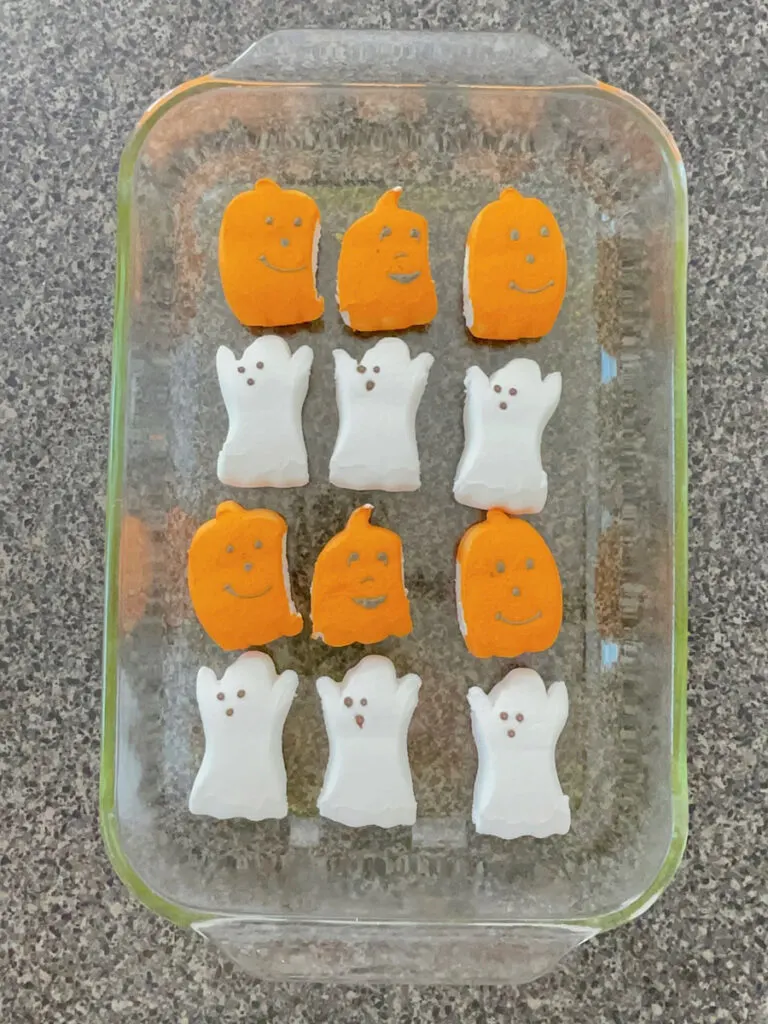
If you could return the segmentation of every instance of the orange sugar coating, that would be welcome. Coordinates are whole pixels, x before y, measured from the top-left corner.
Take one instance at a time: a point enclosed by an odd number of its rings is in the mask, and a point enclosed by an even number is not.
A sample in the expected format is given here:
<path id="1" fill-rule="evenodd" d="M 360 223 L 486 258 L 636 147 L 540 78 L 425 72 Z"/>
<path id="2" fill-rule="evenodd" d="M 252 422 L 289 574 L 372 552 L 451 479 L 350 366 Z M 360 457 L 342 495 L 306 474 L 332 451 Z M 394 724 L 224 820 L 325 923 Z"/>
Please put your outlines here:
<path id="1" fill-rule="evenodd" d="M 465 260 L 464 298 L 467 327 L 475 337 L 490 340 L 515 340 L 523 338 L 540 338 L 552 329 L 561 308 L 567 285 L 567 256 L 563 237 L 555 217 L 546 205 L 536 198 L 526 198 L 512 188 L 502 190 L 500 197 L 483 208 L 475 218 L 468 233 Z"/>
<path id="2" fill-rule="evenodd" d="M 516 657 L 524 653 L 544 651 L 556 641 L 562 622 L 562 587 L 554 557 L 541 535 L 525 520 L 511 516 L 499 509 L 490 509 L 485 520 L 469 528 L 461 539 L 457 555 L 457 594 L 460 621 L 468 650 L 477 657 Z"/>
<path id="3" fill-rule="evenodd" d="M 194 610 L 203 628 L 212 640 L 228 651 L 267 644 L 283 636 L 294 636 L 302 630 L 303 620 L 294 607 L 290 596 L 285 559 L 286 522 L 279 514 L 266 509 L 246 510 L 232 500 L 218 505 L 215 518 L 202 524 L 193 537 L 188 556 L 188 583 Z"/>
<path id="4" fill-rule="evenodd" d="M 315 280 L 320 228 L 320 212 L 314 200 L 303 192 L 284 188 L 267 178 L 257 181 L 253 189 L 236 195 L 225 209 L 220 228 L 218 257 L 221 282 L 226 300 L 237 319 L 248 327 L 269 327 L 302 323 L 315 320 L 323 314 L 324 300 L 317 294 Z"/>
<path id="5" fill-rule="evenodd" d="M 337 295 L 340 312 L 347 326 L 356 331 L 395 331 L 429 323 L 437 313 L 437 296 L 429 265 L 428 226 L 426 218 L 415 212 L 399 208 L 401 188 L 393 188 L 382 195 L 371 212 L 356 220 L 343 236 L 338 267 Z"/>
<path id="6" fill-rule="evenodd" d="M 396 532 L 370 524 L 372 505 L 364 505 L 354 511 L 343 530 L 332 538 L 320 552 L 315 566 L 311 595 L 312 635 L 330 646 L 338 647 L 357 642 L 367 644 L 377 643 L 391 635 L 403 637 L 412 631 L 412 622 L 403 576 L 403 558 L 402 543 Z"/>

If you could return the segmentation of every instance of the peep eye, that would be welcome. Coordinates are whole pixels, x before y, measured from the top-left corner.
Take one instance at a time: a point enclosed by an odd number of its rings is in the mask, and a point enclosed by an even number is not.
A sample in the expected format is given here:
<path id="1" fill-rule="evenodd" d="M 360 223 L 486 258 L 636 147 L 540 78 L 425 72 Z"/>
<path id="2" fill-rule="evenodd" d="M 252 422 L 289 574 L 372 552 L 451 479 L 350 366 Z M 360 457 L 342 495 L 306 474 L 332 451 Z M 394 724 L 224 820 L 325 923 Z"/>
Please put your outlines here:
<path id="1" fill-rule="evenodd" d="M 272 216 L 268 216 L 265 218 L 265 222 L 268 226 L 269 225 L 273 224 L 273 218 Z"/>
<path id="2" fill-rule="evenodd" d="M 388 555 L 384 552 L 379 552 L 377 555 L 377 559 L 385 565 L 388 565 Z"/>
<path id="3" fill-rule="evenodd" d="M 344 700 L 344 705 L 348 708 L 352 706 L 353 702 L 352 698 L 347 696 Z"/>
<path id="4" fill-rule="evenodd" d="M 506 567 L 504 561 L 500 560 L 496 563 L 496 569 L 497 573 L 504 573 Z"/>
<path id="5" fill-rule="evenodd" d="M 261 540 L 258 539 L 254 541 L 254 548 L 257 550 L 261 549 L 263 545 Z"/>
<path id="6" fill-rule="evenodd" d="M 519 240 L 520 235 L 518 230 L 517 229 L 513 229 L 510 234 L 511 241 L 515 241 Z"/>
<path id="7" fill-rule="evenodd" d="M 382 228 L 379 236 L 381 240 L 391 235 L 392 231 L 390 227 L 384 226 Z"/>
<path id="8" fill-rule="evenodd" d="M 367 698 L 362 697 L 360 701 L 361 706 L 367 706 L 368 703 Z"/>
<path id="9" fill-rule="evenodd" d="M 416 239 L 420 239 L 420 233 L 419 229 L 415 228 L 412 228 L 410 232 L 410 237 Z"/>
<path id="10" fill-rule="evenodd" d="M 227 544 L 226 549 L 225 549 L 227 553 L 233 553 L 234 549 L 233 545 L 229 544 L 228 546 Z"/>
<path id="11" fill-rule="evenodd" d="M 529 558 L 526 560 L 526 564 L 525 566 L 527 570 L 531 570 L 535 567 L 535 563 L 533 559 Z"/>
<path id="12" fill-rule="evenodd" d="M 546 226 L 542 226 L 540 229 L 540 235 L 543 237 L 549 237 L 549 230 Z"/>
<path id="13" fill-rule="evenodd" d="M 297 217 L 294 221 L 294 226 L 299 227 L 301 227 L 303 222 L 301 217 Z"/>
<path id="14" fill-rule="evenodd" d="M 353 562 L 358 561 L 360 557 L 359 553 L 355 552 L 351 552 L 347 559 L 347 565 L 350 566 Z"/>

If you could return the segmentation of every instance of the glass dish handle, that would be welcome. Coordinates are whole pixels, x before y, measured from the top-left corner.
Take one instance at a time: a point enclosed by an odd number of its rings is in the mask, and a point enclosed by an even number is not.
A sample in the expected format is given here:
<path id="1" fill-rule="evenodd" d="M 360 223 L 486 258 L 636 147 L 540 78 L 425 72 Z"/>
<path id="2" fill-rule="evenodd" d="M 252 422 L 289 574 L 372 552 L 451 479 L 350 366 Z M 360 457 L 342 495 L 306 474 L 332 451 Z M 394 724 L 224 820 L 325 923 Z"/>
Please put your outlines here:
<path id="1" fill-rule="evenodd" d="M 583 74 L 565 57 L 538 37 L 526 33 L 398 32 L 315 30 L 281 30 L 258 40 L 228 66 L 217 71 L 212 77 L 244 82 L 365 83 L 439 85 L 453 83 L 466 85 L 535 87 L 540 86 L 595 85 L 595 80 Z"/>
<path id="2" fill-rule="evenodd" d="M 279 981 L 296 980 L 340 983 L 453 984 L 524 984 L 552 970 L 570 951 L 596 934 L 596 930 L 562 925 L 463 926 L 385 923 L 263 921 L 245 917 L 226 917 L 199 922 L 192 927 L 212 943 L 227 957 L 256 978 Z"/>

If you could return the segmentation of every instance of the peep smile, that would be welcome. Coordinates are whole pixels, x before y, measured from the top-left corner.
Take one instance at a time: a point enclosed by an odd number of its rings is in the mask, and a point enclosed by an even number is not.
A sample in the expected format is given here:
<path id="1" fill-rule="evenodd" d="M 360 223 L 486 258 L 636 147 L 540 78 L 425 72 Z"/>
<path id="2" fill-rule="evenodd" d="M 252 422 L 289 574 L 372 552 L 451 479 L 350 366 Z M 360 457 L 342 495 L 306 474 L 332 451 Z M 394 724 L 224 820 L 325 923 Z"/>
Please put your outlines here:
<path id="1" fill-rule="evenodd" d="M 498 610 L 495 615 L 495 620 L 514 626 L 521 626 L 530 624 L 536 621 L 542 617 L 542 612 L 541 610 L 531 617 L 523 620 L 509 620 Z"/>
<path id="2" fill-rule="evenodd" d="M 539 288 L 531 289 L 527 289 L 517 285 L 514 281 L 510 281 L 508 286 L 510 290 L 515 290 L 528 295 L 538 294 L 554 286 L 554 280 L 551 280 Z"/>
<path id="3" fill-rule="evenodd" d="M 235 597 L 245 599 L 252 599 L 261 597 L 268 593 L 272 589 L 271 585 L 259 593 L 246 595 L 237 593 L 231 585 L 224 585 L 224 591 Z"/>
<path id="4" fill-rule="evenodd" d="M 306 266 L 303 266 L 295 268 L 284 268 L 271 264 L 266 255 L 262 254 L 259 259 L 267 268 L 280 273 L 291 273 L 300 272 L 306 269 Z"/>
<path id="5" fill-rule="evenodd" d="M 352 598 L 353 602 L 360 607 L 367 609 L 374 609 L 378 607 L 386 601 L 388 595 L 382 595 L 380 596 L 367 598 L 363 597 Z"/>
<path id="6" fill-rule="evenodd" d="M 420 270 L 409 274 L 395 273 L 389 273 L 388 277 L 397 283 L 404 284 L 413 283 L 421 274 Z"/>

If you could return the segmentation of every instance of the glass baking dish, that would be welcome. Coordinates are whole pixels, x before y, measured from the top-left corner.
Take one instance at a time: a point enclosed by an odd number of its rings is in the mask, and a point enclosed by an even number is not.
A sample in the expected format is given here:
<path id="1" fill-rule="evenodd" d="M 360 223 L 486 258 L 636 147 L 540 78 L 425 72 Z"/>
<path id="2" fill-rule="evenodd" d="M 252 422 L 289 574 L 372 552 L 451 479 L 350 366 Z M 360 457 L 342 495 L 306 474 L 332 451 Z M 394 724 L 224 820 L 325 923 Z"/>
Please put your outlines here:
<path id="1" fill-rule="evenodd" d="M 109 477 L 101 817 L 106 846 L 120 877 L 150 908 L 204 935 L 245 968 L 263 977 L 408 982 L 519 983 L 549 970 L 576 945 L 645 911 L 669 883 L 683 854 L 687 825 L 685 741 L 686 630 L 685 175 L 676 145 L 659 119 L 633 97 L 587 78 L 541 41 L 525 35 L 289 31 L 265 37 L 221 72 L 185 84 L 151 106 L 127 144 L 120 167 L 112 432 Z M 301 682 L 283 737 L 291 814 L 281 822 L 214 821 L 189 815 L 186 801 L 204 746 L 194 692 L 197 668 L 204 663 L 220 674 L 233 658 L 209 642 L 193 615 L 185 589 L 186 550 L 193 531 L 226 498 L 279 510 L 288 520 L 293 595 L 307 622 L 310 574 L 320 548 L 363 499 L 403 538 L 414 621 L 413 635 L 375 648 L 424 680 L 408 743 L 419 813 L 414 828 L 352 830 L 317 817 L 315 805 L 328 751 L 314 681 L 322 673 L 340 679 L 366 648 L 330 649 L 304 634 L 269 645 L 278 669 L 296 668 Z M 517 660 L 568 684 L 572 711 L 557 750 L 558 771 L 574 815 L 569 835 L 509 842 L 475 834 L 469 817 L 476 761 L 465 694 L 470 685 L 493 686 L 513 663 L 468 655 L 455 620 L 454 561 L 457 539 L 478 516 L 452 500 L 451 484 L 462 443 L 463 376 L 473 362 L 490 372 L 522 353 L 563 374 L 563 399 L 544 436 L 550 498 L 535 522 L 555 553 L 564 585 L 564 628 L 551 651 Z M 251 339 L 225 305 L 217 270 L 217 232 L 227 201 L 265 175 L 312 193 L 323 215 L 318 288 L 327 300 L 323 321 L 282 332 L 294 346 L 308 341 L 316 352 L 304 417 L 312 480 L 304 489 L 240 491 L 219 485 L 214 465 L 227 425 L 213 364 L 220 343 L 240 353 Z M 386 187 L 403 184 L 406 205 L 428 216 L 440 309 L 430 328 L 403 333 L 413 351 L 431 351 L 437 359 L 418 415 L 423 487 L 414 493 L 361 495 L 329 486 L 326 471 L 336 428 L 331 350 L 340 346 L 361 354 L 370 343 L 345 330 L 332 297 L 340 234 Z M 461 272 L 466 232 L 473 217 L 506 184 L 540 197 L 555 210 L 569 251 L 568 293 L 553 332 L 534 344 L 484 345 L 469 338 L 461 316 Z"/>

